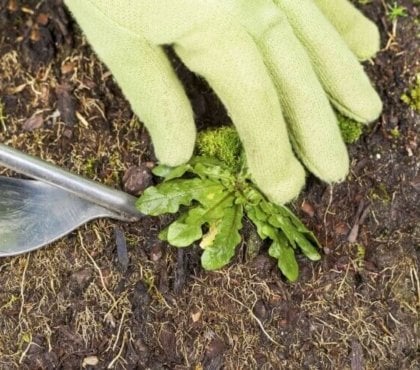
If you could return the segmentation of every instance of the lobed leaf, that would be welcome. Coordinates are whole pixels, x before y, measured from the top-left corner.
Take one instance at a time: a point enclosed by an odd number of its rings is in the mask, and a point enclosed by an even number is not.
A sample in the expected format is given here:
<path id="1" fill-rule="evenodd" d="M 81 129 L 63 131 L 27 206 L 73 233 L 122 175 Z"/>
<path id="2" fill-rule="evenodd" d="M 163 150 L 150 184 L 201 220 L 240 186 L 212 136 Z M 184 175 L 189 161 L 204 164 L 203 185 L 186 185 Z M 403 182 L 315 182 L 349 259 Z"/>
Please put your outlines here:
<path id="1" fill-rule="evenodd" d="M 210 228 L 212 235 L 208 237 L 208 242 L 204 244 L 205 248 L 201 258 L 202 266 L 208 270 L 216 270 L 228 264 L 234 255 L 237 246 L 241 240 L 241 236 L 239 231 L 242 227 L 243 207 L 240 205 L 236 205 L 225 209 L 225 213 L 222 219 L 217 222 L 212 223 Z"/>
<path id="2" fill-rule="evenodd" d="M 196 223 L 199 219 L 203 223 L 209 223 L 215 220 L 222 218 L 225 213 L 225 209 L 233 206 L 234 201 L 234 197 L 231 193 L 226 194 L 222 192 L 215 197 L 203 205 L 190 210 L 186 218 L 186 223 Z"/>
<path id="3" fill-rule="evenodd" d="M 155 216 L 167 213 L 176 213 L 181 205 L 189 206 L 194 199 L 204 203 L 213 198 L 218 194 L 223 193 L 224 189 L 222 185 L 209 180 L 195 178 L 193 179 L 177 179 L 162 183 L 154 187 L 149 187 L 137 201 L 136 205 L 140 212 L 149 215 Z"/>

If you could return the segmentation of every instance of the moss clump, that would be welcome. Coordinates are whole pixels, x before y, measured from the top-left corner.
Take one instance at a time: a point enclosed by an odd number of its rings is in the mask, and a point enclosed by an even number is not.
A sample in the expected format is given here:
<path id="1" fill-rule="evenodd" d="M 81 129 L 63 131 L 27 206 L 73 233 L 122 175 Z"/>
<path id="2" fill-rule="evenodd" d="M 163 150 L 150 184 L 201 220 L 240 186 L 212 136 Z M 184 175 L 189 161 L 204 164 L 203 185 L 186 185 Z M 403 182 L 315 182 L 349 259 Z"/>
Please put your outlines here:
<path id="1" fill-rule="evenodd" d="M 199 155 L 211 157 L 215 158 L 225 163 L 230 168 L 233 170 L 237 170 L 241 167 L 243 158 L 242 151 L 242 146 L 238 135 L 235 129 L 229 126 L 225 126 L 220 128 L 204 131 L 199 133 L 197 141 L 197 150 Z"/>
<path id="2" fill-rule="evenodd" d="M 377 200 L 381 201 L 386 204 L 390 203 L 392 199 L 387 188 L 385 184 L 381 183 L 380 184 L 376 186 L 376 187 L 369 190 L 369 198 L 373 201 Z"/>
<path id="3" fill-rule="evenodd" d="M 349 144 L 353 143 L 359 140 L 359 139 L 363 133 L 363 124 L 359 122 L 353 120 L 337 112 L 337 117 L 342 136 L 344 141 Z"/>
<path id="4" fill-rule="evenodd" d="M 390 135 L 393 137 L 391 138 L 397 139 L 401 136 L 401 132 L 399 131 L 398 127 L 396 127 L 390 130 Z"/>
<path id="5" fill-rule="evenodd" d="M 419 72 L 416 76 L 416 82 L 414 86 L 407 92 L 401 96 L 401 100 L 408 105 L 414 110 L 419 113 L 420 113 L 420 74 Z"/>
<path id="6" fill-rule="evenodd" d="M 235 129 L 230 126 L 225 126 L 215 129 L 206 130 L 198 134 L 197 142 L 196 146 L 198 155 L 215 158 L 223 162 L 232 170 L 239 170 L 243 163 L 244 158 L 241 141 Z M 347 143 L 353 143 L 357 141 L 363 133 L 363 124 L 355 121 L 337 112 L 337 116 L 343 139 Z"/>

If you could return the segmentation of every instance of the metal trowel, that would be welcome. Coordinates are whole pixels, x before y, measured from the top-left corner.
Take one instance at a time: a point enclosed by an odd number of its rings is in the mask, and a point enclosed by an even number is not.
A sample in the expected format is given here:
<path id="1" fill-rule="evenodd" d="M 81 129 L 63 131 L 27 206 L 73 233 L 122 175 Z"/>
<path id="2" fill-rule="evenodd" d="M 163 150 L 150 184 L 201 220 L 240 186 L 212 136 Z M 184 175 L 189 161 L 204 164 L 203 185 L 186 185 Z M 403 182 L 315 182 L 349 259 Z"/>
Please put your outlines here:
<path id="1" fill-rule="evenodd" d="M 94 182 L 66 171 L 56 166 L 4 145 L 0 143 L 0 165 L 37 180 L 20 179 L 0 176 L 0 257 L 10 256 L 32 251 L 48 244 L 60 238 L 93 219 L 107 217 L 130 222 L 140 220 L 143 216 L 135 207 L 136 198 L 130 195 Z"/>

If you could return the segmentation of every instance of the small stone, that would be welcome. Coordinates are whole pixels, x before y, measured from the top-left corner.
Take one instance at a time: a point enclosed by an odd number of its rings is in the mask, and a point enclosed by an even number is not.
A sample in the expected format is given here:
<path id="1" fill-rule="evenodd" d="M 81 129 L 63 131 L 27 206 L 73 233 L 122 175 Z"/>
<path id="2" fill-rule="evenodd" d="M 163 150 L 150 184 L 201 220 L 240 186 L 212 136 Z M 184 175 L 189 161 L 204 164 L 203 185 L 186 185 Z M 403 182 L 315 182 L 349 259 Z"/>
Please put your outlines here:
<path id="1" fill-rule="evenodd" d="M 301 206 L 302 211 L 310 217 L 312 218 L 313 217 L 315 213 L 314 208 L 310 202 L 304 201 Z"/>
<path id="2" fill-rule="evenodd" d="M 71 62 L 66 62 L 61 65 L 61 73 L 63 74 L 67 74 L 73 72 L 75 68 L 75 64 Z"/>
<path id="3" fill-rule="evenodd" d="M 39 25 L 46 26 L 48 24 L 49 18 L 48 14 L 44 13 L 39 13 L 36 19 L 36 21 Z"/>
<path id="4" fill-rule="evenodd" d="M 264 321 L 269 318 L 269 313 L 265 304 L 264 301 L 260 300 L 258 300 L 255 304 L 254 308 L 253 310 L 255 315 L 259 320 Z"/>
<path id="5" fill-rule="evenodd" d="M 158 243 L 154 245 L 153 244 L 150 254 L 150 259 L 154 262 L 156 262 L 161 259 L 163 254 L 161 245 Z"/>
<path id="6" fill-rule="evenodd" d="M 98 365 L 99 361 L 98 357 L 96 356 L 88 356 L 83 359 L 82 366 L 83 368 L 87 366 L 94 366 Z"/>
<path id="7" fill-rule="evenodd" d="M 138 195 L 148 187 L 152 184 L 152 180 L 153 178 L 150 170 L 147 166 L 143 165 L 137 166 L 133 166 L 128 169 L 123 176 L 123 180 L 124 190 L 129 193 L 136 196 Z"/>
<path id="8" fill-rule="evenodd" d="M 347 224 L 343 222 L 339 222 L 335 227 L 335 232 L 336 234 L 341 236 L 346 235 L 348 234 L 350 230 Z"/>

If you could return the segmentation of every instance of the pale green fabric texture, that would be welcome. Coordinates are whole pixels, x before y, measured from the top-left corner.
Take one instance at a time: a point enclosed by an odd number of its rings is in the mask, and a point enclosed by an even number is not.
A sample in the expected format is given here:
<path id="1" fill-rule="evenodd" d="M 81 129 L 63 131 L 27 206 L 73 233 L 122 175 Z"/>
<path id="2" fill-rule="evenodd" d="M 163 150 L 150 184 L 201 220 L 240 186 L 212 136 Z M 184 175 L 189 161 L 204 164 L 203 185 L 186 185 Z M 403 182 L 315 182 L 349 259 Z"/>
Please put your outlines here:
<path id="1" fill-rule="evenodd" d="M 185 93 L 161 48 L 164 45 L 171 45 L 189 69 L 205 78 L 225 105 L 243 142 L 250 171 L 256 183 L 269 198 L 278 203 L 285 203 L 297 196 L 304 184 L 305 172 L 301 162 L 319 178 L 330 183 L 344 179 L 348 171 L 348 157 L 331 104 L 345 114 L 361 122 L 367 123 L 377 118 L 381 111 L 381 102 L 358 61 L 373 56 L 379 46 L 377 28 L 345 0 L 81 0 L 65 0 L 95 50 L 111 70 L 135 112 L 146 125 L 151 135 L 157 157 L 161 162 L 172 166 L 183 163 L 189 159 L 193 151 L 196 134 L 192 110 Z"/>
<path id="2" fill-rule="evenodd" d="M 361 17 L 359 12 L 351 3 L 346 0 L 314 0 L 323 13 L 337 30 L 352 52 L 357 56 L 359 60 L 367 60 L 374 56 L 380 47 L 380 38 L 379 31 L 375 24 L 365 17 Z"/>

